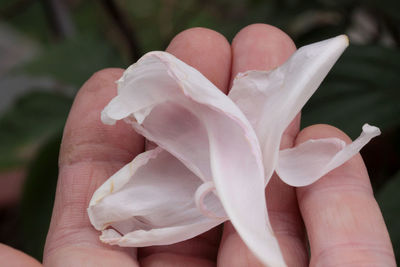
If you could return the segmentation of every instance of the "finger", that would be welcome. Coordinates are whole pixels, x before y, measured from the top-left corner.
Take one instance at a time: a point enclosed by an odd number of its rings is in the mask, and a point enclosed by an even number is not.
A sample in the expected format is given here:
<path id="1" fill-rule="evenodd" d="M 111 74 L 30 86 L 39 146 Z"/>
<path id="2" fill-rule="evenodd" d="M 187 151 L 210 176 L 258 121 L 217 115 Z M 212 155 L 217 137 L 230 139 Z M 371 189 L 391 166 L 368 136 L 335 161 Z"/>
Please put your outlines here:
<path id="1" fill-rule="evenodd" d="M 59 176 L 53 213 L 49 232 L 47 238 L 44 256 L 44 264 L 50 266 L 69 266 L 84 259 L 88 266 L 132 266 L 135 262 L 123 249 L 102 244 L 99 240 L 99 233 L 91 226 L 86 210 L 93 193 L 104 181 L 143 150 L 143 139 L 138 135 L 127 125 L 121 122 L 112 127 L 102 124 L 100 117 L 101 111 L 106 105 L 117 93 L 115 81 L 122 75 L 123 69 L 107 69 L 94 74 L 82 87 L 76 97 L 70 112 L 64 131 L 59 160 Z"/>
<path id="2" fill-rule="evenodd" d="M 231 58 L 231 51 L 229 43 L 224 36 L 212 30 L 204 28 L 191 28 L 193 29 L 186 30 L 177 35 L 171 42 L 167 48 L 166 51 L 174 55 L 181 60 L 198 70 L 223 92 L 227 93 L 230 76 Z"/>
<path id="3" fill-rule="evenodd" d="M 29 267 L 38 267 L 42 266 L 38 261 L 26 254 L 20 251 L 6 245 L 2 244 L 0 244 L 0 262 L 7 265 L 9 267 L 22 267 L 20 266 Z"/>
<path id="4" fill-rule="evenodd" d="M 270 70 L 279 66 L 288 59 L 291 54 L 295 51 L 295 46 L 293 42 L 285 33 L 274 27 L 263 24 L 255 24 L 247 27 L 240 31 L 233 40 L 232 47 L 232 79 L 240 72 L 248 70 Z M 266 190 L 267 205 L 271 223 L 277 237 L 286 261 L 289 266 L 303 266 L 307 261 L 307 257 L 304 240 L 305 235 L 303 230 L 301 217 L 298 209 L 296 196 L 293 188 L 286 185 L 274 174 Z M 234 230 L 230 223 L 225 223 L 224 230 L 218 262 L 221 266 L 258 266 L 258 262 L 248 250 L 237 234 Z M 281 148 L 291 147 L 299 128 L 300 116 L 297 116 L 284 133 L 281 144 Z"/>
<path id="5" fill-rule="evenodd" d="M 198 70 L 212 82 L 222 91 L 226 93 L 230 78 L 231 56 L 230 46 L 226 39 L 218 33 L 209 29 L 199 28 L 194 28 L 185 31 L 177 35 L 171 42 L 166 51 L 174 55 L 180 59 Z M 214 266 L 217 254 L 220 238 L 220 228 L 216 228 L 208 232 L 193 239 L 167 246 L 156 246 L 139 249 L 139 258 L 143 266 L 159 266 L 158 263 L 162 262 L 166 266 Z"/>
<path id="6" fill-rule="evenodd" d="M 389 236 L 379 208 L 374 198 L 367 171 L 359 153 L 357 155 L 310 186 L 296 189 L 300 208 L 306 227 L 309 239 L 311 251 L 311 266 L 396 266 Z M 326 125 L 314 125 L 301 131 L 296 140 L 296 144 L 312 139 L 336 137 L 350 143 L 350 138 L 336 128 Z"/>

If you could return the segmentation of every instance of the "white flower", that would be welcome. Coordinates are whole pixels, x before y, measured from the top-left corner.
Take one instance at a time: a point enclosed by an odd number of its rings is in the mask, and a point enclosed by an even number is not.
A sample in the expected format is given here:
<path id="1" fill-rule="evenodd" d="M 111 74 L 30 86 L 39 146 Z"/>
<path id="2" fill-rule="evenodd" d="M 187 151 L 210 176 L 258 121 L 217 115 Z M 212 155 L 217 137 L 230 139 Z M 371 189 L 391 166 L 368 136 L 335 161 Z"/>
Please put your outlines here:
<path id="1" fill-rule="evenodd" d="M 111 124 L 123 119 L 147 139 L 157 144 L 157 148 L 142 153 L 107 180 L 93 195 L 88 211 L 91 222 L 95 228 L 102 231 L 101 240 L 105 243 L 136 247 L 171 244 L 195 237 L 229 219 L 249 248 L 266 266 L 286 266 L 268 219 L 265 198 L 265 187 L 274 171 L 289 185 L 298 186 L 309 185 L 356 154 L 370 139 L 380 133 L 378 128 L 366 124 L 360 137 L 349 146 L 337 138 L 311 140 L 291 149 L 279 151 L 280 140 L 284 130 L 315 91 L 348 44 L 347 36 L 339 36 L 334 38 L 302 47 L 282 66 L 272 71 L 249 71 L 237 76 L 228 97 L 220 91 L 198 71 L 166 52 L 150 52 L 127 69 L 118 83 L 118 95 L 106 106 L 101 115 L 104 123 Z"/>

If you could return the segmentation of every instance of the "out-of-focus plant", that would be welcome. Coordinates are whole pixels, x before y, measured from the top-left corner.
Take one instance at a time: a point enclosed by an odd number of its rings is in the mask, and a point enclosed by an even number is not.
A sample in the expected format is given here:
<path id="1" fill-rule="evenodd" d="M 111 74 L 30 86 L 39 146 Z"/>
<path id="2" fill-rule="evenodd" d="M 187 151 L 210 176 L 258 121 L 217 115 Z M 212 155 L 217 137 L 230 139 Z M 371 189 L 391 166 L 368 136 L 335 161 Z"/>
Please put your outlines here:
<path id="1" fill-rule="evenodd" d="M 237 31 L 251 23 L 267 23 L 279 27 L 290 35 L 298 46 L 345 33 L 350 34 L 350 47 L 303 111 L 303 126 L 318 123 L 328 123 L 338 127 L 354 137 L 365 120 L 380 127 L 384 133 L 363 151 L 381 205 L 393 240 L 398 260 L 400 256 L 400 227 L 395 205 L 400 199 L 394 192 L 400 189 L 400 185 L 394 175 L 399 172 L 400 146 L 399 136 L 400 128 L 400 91 L 398 87 L 400 79 L 397 73 L 400 68 L 400 2 L 396 0 L 367 1 L 299 0 L 216 0 L 155 0 L 143 1 L 103 0 L 95 1 L 67 0 L 61 1 L 5 0 L 0 2 L 0 23 L 11 27 L 37 44 L 40 52 L 28 62 L 18 65 L 0 78 L 23 74 L 32 77 L 47 77 L 52 80 L 55 88 L 45 91 L 41 88 L 35 88 L 19 98 L 5 111 L 0 115 L 0 171 L 18 168 L 27 169 L 28 177 L 24 190 L 21 214 L 22 219 L 30 209 L 42 210 L 42 214 L 30 225 L 22 223 L 21 248 L 40 259 L 51 211 L 55 184 L 57 177 L 57 156 L 62 129 L 75 92 L 95 71 L 108 67 L 126 67 L 146 52 L 153 50 L 163 50 L 174 35 L 187 28 L 198 26 L 208 27 L 220 32 L 231 40 Z M 42 198 L 33 198 L 31 193 L 43 189 Z M 8 88 L 0 88 L 3 94 Z"/>

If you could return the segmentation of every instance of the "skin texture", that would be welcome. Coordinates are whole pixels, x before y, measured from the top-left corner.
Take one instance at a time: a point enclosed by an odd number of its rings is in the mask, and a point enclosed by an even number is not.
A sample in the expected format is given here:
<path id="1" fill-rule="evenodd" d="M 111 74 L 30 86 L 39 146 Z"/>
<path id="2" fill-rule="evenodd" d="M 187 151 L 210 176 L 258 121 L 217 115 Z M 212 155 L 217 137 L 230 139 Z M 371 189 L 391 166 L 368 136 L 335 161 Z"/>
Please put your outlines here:
<path id="1" fill-rule="evenodd" d="M 59 161 L 60 171 L 53 214 L 44 253 L 44 265 L 54 267 L 81 266 L 117 266 L 121 267 L 134 266 L 156 267 L 181 266 L 232 266 L 261 266 L 243 243 L 229 222 L 193 239 L 169 246 L 159 246 L 137 249 L 104 245 L 98 240 L 99 234 L 90 224 L 85 212 L 92 194 L 106 179 L 144 150 L 144 139 L 122 122 L 113 127 L 101 124 L 99 113 L 117 93 L 115 82 L 122 74 L 122 69 L 107 69 L 94 74 L 83 86 L 76 97 L 65 128 Z M 271 222 L 288 266 L 396 266 L 390 241 L 380 210 L 374 198 L 366 169 L 359 154 L 349 161 L 310 186 L 296 189 L 286 185 L 274 176 L 266 190 L 267 201 Z M 269 70 L 282 64 L 296 49 L 289 37 L 277 28 L 262 24 L 254 24 L 241 30 L 230 45 L 223 36 L 211 30 L 200 28 L 189 29 L 177 35 L 166 50 L 199 70 L 221 90 L 227 94 L 232 79 L 239 72 L 251 69 Z M 349 138 L 336 128 L 325 125 L 315 125 L 299 132 L 300 114 L 290 125 L 283 136 L 281 147 L 288 148 L 312 138 L 337 137 L 349 142 Z M 21 253 L 14 251 L 6 255 L 10 261 L 14 256 L 15 262 L 27 259 L 25 266 L 31 267 L 39 265 Z M 309 260 L 306 243 L 306 230 L 312 255 Z M 0 247 L 0 251 L 11 250 L 7 247 Z"/>
<path id="2" fill-rule="evenodd" d="M 32 267 L 38 267 L 42 266 L 40 263 L 31 257 L 17 250 L 6 245 L 0 244 L 0 262 L 3 263 L 7 263 L 7 266 L 12 267 L 25 267 L 23 266 Z"/>

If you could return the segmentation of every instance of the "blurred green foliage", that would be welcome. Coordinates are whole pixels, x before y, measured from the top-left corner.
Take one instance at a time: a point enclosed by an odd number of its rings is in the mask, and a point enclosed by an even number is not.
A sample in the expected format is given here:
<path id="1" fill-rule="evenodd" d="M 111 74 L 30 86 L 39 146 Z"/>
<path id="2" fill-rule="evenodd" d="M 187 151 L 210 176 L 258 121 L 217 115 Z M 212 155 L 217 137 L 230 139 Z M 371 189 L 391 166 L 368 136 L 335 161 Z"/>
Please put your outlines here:
<path id="1" fill-rule="evenodd" d="M 72 100 L 70 98 L 58 93 L 54 93 L 37 91 L 33 91 L 21 97 L 10 109 L 3 113 L 0 119 L 0 170 L 6 170 L 18 166 L 27 164 L 35 157 L 36 151 L 40 146 L 41 143 L 46 142 L 49 137 L 62 131 Z"/>
<path id="2" fill-rule="evenodd" d="M 359 43 L 351 45 L 303 111 L 303 126 L 318 123 L 328 123 L 340 128 L 354 138 L 358 135 L 364 121 L 379 126 L 384 134 L 370 144 L 363 155 L 367 162 L 373 184 L 378 191 L 378 199 L 383 209 L 398 258 L 400 250 L 399 196 L 395 193 L 400 190 L 399 175 L 393 176 L 399 171 L 400 145 L 399 139 L 400 123 L 400 77 L 398 73 L 400 66 L 400 0 L 365 1 L 347 0 L 229 0 L 153 0 L 145 1 L 137 0 L 61 1 L 64 5 L 53 5 L 52 1 L 16 0 L 2 0 L 0 4 L 0 21 L 34 41 L 41 50 L 30 62 L 21 64 L 5 75 L 26 74 L 36 77 L 48 77 L 74 92 L 96 71 L 108 67 L 126 67 L 147 51 L 163 50 L 177 33 L 187 28 L 199 26 L 211 28 L 222 33 L 230 41 L 242 27 L 252 23 L 267 23 L 277 26 L 289 34 L 299 46 L 345 33 L 353 34 Z M 0 115 L 0 170 L 25 167 L 28 171 L 21 208 L 24 250 L 40 259 L 51 212 L 57 175 L 57 157 L 62 131 L 73 97 L 70 92 L 56 89 L 50 92 L 37 88 L 17 99 L 11 107 Z M 33 214 L 32 211 L 40 211 L 39 215 Z"/>
<path id="3" fill-rule="evenodd" d="M 99 70 L 107 66 L 124 66 L 120 56 L 114 48 L 102 40 L 96 40 L 95 38 L 75 37 L 74 39 L 65 41 L 54 45 L 46 45 L 42 54 L 23 66 L 25 72 L 35 75 L 45 75 L 57 78 L 58 81 L 71 85 L 77 88 L 92 75 L 94 71 Z"/>
<path id="4" fill-rule="evenodd" d="M 400 97 L 400 90 L 398 90 L 398 86 L 400 78 L 396 70 L 400 70 L 400 52 L 396 49 L 383 47 L 375 45 L 352 45 L 347 50 L 317 92 L 311 99 L 304 110 L 303 123 L 307 125 L 319 123 L 325 123 L 334 125 L 342 129 L 353 138 L 360 134 L 361 123 L 367 122 L 373 125 L 378 125 L 383 132 L 396 127 L 400 126 L 400 107 L 399 103 Z"/>
<path id="5" fill-rule="evenodd" d="M 394 248 L 397 260 L 397 262 L 400 258 L 400 234 L 399 227 L 400 223 L 399 200 L 398 191 L 400 187 L 400 171 L 378 192 L 377 199 L 380 205 L 385 221 L 387 224 L 390 235 Z"/>
<path id="6" fill-rule="evenodd" d="M 50 136 L 38 151 L 34 159 L 30 163 L 28 167 L 28 173 L 23 190 L 23 197 L 21 201 L 22 218 L 21 222 L 22 236 L 24 239 L 24 252 L 34 256 L 41 261 L 46 237 L 50 222 L 51 214 L 55 195 L 58 172 L 58 156 L 61 137 L 61 132 L 57 132 Z"/>

